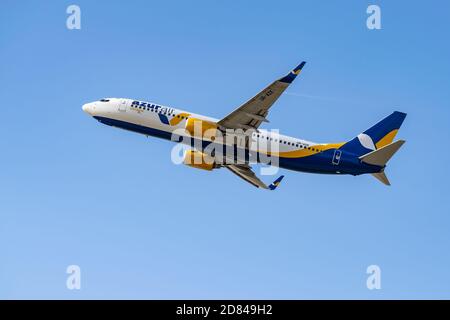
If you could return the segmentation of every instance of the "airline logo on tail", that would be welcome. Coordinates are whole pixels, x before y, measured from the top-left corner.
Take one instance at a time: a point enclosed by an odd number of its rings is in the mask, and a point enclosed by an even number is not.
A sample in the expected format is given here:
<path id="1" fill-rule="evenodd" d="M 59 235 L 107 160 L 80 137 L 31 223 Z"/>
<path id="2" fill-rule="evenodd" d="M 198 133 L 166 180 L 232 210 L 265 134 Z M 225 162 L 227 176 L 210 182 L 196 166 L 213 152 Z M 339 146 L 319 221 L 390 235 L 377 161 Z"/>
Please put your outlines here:
<path id="1" fill-rule="evenodd" d="M 376 124 L 342 146 L 341 150 L 345 150 L 360 156 L 372 151 L 376 150 L 391 144 L 404 120 L 406 116 L 406 113 L 396 111 L 377 123 Z"/>

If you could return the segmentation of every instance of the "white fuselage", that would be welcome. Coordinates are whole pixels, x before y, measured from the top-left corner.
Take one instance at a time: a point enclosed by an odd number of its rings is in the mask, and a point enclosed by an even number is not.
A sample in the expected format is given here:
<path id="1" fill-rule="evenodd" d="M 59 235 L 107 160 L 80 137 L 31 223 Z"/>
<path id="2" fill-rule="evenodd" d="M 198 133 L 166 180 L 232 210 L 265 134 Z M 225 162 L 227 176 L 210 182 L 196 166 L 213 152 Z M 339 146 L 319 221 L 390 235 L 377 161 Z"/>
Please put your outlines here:
<path id="1" fill-rule="evenodd" d="M 83 110 L 100 121 L 111 125 L 138 132 L 146 135 L 150 135 L 168 139 L 175 133 L 182 132 L 186 126 L 186 122 L 188 118 L 193 118 L 210 122 L 217 123 L 218 119 L 197 114 L 174 108 L 148 102 L 144 102 L 136 100 L 117 98 L 108 98 L 83 105 Z M 267 151 L 267 145 L 272 144 L 272 150 L 275 143 L 280 153 L 287 152 L 309 148 L 318 144 L 301 139 L 282 135 L 274 130 L 269 131 L 264 129 L 260 129 L 252 134 L 251 143 L 257 145 L 257 151 L 262 152 Z M 142 130 L 133 130 L 139 128 L 142 127 Z M 118 121 L 116 126 L 114 121 Z"/>

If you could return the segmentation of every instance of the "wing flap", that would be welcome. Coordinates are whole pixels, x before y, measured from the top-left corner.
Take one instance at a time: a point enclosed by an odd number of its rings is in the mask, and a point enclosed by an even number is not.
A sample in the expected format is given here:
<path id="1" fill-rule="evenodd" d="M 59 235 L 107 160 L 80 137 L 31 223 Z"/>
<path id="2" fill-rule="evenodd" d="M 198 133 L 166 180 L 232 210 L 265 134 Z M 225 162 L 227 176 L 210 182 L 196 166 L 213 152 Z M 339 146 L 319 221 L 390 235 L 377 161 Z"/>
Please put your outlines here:
<path id="1" fill-rule="evenodd" d="M 251 169 L 249 166 L 243 165 L 228 165 L 225 167 L 238 176 L 256 187 L 266 189 L 268 189 L 267 185 L 262 182 Z"/>

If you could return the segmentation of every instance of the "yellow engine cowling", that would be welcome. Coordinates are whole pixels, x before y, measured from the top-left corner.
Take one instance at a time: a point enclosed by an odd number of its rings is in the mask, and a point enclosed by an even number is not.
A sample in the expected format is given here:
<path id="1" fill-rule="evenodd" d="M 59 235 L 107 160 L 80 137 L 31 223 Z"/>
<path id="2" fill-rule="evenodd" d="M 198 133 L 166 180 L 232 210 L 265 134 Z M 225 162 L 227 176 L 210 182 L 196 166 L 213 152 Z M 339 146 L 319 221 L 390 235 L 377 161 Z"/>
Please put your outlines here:
<path id="1" fill-rule="evenodd" d="M 194 118 L 188 118 L 186 122 L 186 126 L 185 128 L 189 134 L 193 137 L 197 137 L 208 140 L 212 140 L 213 142 L 217 136 L 218 131 L 217 126 L 217 124 L 213 122 L 202 120 Z"/>
<path id="2" fill-rule="evenodd" d="M 204 153 L 194 150 L 188 150 L 185 152 L 183 164 L 196 168 L 210 171 L 215 168 L 215 166 L 214 159 Z"/>

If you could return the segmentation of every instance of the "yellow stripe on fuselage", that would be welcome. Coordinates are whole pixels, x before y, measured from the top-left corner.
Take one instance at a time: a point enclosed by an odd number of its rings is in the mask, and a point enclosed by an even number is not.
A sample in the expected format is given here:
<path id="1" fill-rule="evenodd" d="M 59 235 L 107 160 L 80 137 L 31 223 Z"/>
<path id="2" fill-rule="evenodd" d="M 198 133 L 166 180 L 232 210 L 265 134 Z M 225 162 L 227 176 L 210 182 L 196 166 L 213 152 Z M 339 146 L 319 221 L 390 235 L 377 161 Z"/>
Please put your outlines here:
<path id="1" fill-rule="evenodd" d="M 330 149 L 337 149 L 346 143 L 329 143 L 331 144 L 327 144 L 313 145 L 308 148 L 305 148 L 296 150 L 280 152 L 268 153 L 269 155 L 276 156 L 283 158 L 298 158 L 310 156 Z"/>

